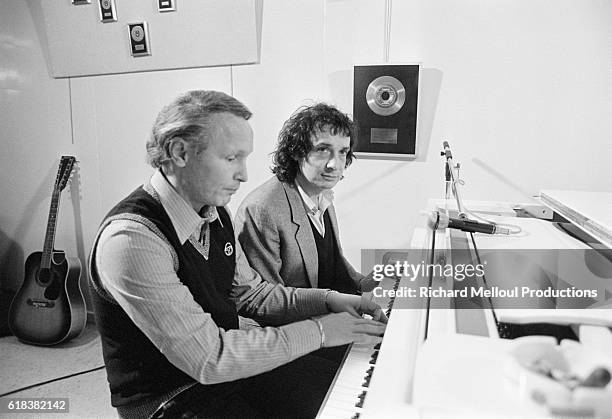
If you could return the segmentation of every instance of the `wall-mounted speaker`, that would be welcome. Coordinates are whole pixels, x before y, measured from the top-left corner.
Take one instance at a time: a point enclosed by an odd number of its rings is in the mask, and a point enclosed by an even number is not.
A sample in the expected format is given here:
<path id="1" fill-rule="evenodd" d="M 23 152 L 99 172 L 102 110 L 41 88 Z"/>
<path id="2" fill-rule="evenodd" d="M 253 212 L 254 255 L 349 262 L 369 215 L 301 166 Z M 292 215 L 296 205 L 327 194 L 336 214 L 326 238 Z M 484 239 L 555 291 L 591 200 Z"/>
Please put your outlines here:
<path id="1" fill-rule="evenodd" d="M 416 64 L 387 64 L 383 65 L 354 66 L 354 83 L 353 114 L 355 121 L 359 127 L 355 149 L 357 156 L 406 159 L 416 157 L 417 151 L 417 120 L 420 66 Z"/>

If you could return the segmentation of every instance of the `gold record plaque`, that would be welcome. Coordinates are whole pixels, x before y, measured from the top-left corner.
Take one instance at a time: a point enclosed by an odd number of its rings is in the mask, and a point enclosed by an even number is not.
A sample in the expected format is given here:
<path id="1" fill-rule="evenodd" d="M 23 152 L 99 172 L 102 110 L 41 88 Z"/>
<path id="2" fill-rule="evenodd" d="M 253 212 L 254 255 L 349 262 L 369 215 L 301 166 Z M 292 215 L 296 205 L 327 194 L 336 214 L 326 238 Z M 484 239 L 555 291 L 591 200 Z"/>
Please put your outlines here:
<path id="1" fill-rule="evenodd" d="M 400 111 L 405 101 L 406 95 L 406 91 L 402 83 L 394 77 L 390 76 L 380 76 L 372 81 L 367 88 L 365 96 L 368 107 L 376 114 L 382 116 L 387 116 L 395 114 Z"/>
<path id="2" fill-rule="evenodd" d="M 359 126 L 353 151 L 360 157 L 404 160 L 416 157 L 417 153 L 417 131 L 420 64 L 379 64 L 377 65 L 362 65 L 354 66 L 353 77 L 354 81 L 353 100 L 353 117 Z"/>

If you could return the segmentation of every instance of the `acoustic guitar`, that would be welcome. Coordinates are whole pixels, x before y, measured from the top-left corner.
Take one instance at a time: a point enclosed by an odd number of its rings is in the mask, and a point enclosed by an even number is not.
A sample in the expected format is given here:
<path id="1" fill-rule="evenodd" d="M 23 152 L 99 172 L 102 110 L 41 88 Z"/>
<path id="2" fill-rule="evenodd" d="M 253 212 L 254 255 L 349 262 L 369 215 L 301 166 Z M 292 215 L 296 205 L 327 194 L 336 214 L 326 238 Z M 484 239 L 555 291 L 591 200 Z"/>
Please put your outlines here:
<path id="1" fill-rule="evenodd" d="M 60 162 L 52 196 L 43 250 L 30 254 L 25 263 L 25 276 L 23 284 L 13 299 L 9 311 L 9 326 L 13 334 L 21 341 L 29 344 L 49 346 L 65 342 L 79 335 L 84 329 L 87 318 L 85 304 L 79 281 L 81 270 L 81 264 L 79 258 L 67 257 L 64 251 L 54 249 L 54 244 L 60 196 L 68 181 L 75 161 L 74 156 L 62 156 Z"/>

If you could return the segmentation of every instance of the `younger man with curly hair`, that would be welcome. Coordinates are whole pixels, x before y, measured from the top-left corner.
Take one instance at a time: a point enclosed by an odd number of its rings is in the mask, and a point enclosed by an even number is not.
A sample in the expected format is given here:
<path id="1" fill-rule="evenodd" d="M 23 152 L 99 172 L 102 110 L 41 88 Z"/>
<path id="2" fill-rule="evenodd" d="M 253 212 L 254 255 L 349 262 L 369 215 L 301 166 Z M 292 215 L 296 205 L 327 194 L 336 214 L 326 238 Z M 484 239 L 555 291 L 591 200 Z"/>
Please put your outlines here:
<path id="1" fill-rule="evenodd" d="M 376 284 L 371 278 L 358 273 L 343 256 L 333 202 L 332 190 L 343 177 L 343 172 L 352 162 L 354 157 L 352 149 L 355 140 L 356 126 L 350 118 L 333 106 L 319 103 L 314 105 L 298 109 L 285 123 L 279 135 L 278 144 L 274 152 L 272 172 L 276 175 L 249 194 L 242 203 L 236 215 L 237 236 L 251 265 L 266 280 L 288 286 L 308 288 L 328 288 L 345 293 L 358 293 L 371 290 Z"/>

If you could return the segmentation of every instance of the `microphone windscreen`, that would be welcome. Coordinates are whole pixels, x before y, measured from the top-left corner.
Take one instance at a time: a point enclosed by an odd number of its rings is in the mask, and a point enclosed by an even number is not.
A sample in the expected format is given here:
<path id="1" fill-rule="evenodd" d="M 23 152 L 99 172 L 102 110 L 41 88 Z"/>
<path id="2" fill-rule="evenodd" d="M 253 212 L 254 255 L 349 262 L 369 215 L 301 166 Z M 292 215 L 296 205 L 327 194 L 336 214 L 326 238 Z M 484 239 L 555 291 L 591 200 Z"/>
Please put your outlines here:
<path id="1" fill-rule="evenodd" d="M 427 226 L 432 230 L 436 230 L 438 227 L 438 220 L 437 211 L 433 211 L 429 216 L 427 222 Z"/>
<path id="2" fill-rule="evenodd" d="M 448 217 L 444 214 L 442 214 L 438 211 L 432 211 L 428 218 L 427 224 L 429 228 L 433 230 L 440 229 L 444 229 L 448 227 L 449 221 Z"/>

